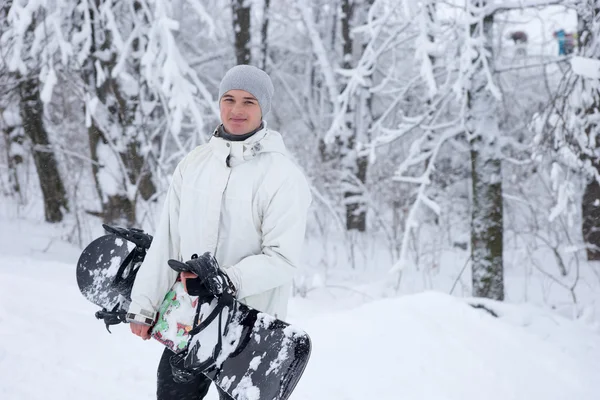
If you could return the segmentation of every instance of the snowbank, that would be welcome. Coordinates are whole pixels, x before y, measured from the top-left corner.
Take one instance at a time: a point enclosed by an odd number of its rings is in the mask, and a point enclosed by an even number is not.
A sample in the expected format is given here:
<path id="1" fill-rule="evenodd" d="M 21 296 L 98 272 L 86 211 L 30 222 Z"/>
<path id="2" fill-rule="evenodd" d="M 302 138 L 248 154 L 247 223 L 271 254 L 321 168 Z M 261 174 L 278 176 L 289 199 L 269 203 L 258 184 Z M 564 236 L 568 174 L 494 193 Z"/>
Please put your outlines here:
<path id="1" fill-rule="evenodd" d="M 577 399 L 600 399 L 600 337 L 588 328 L 535 308 L 483 302 L 501 316 L 496 319 L 485 311 L 473 308 L 464 300 L 433 292 L 429 292 L 369 304 L 353 310 L 335 315 L 319 316 L 303 324 L 312 335 L 314 345 L 312 360 L 297 390 L 295 399 L 390 399 L 488 400 Z"/>

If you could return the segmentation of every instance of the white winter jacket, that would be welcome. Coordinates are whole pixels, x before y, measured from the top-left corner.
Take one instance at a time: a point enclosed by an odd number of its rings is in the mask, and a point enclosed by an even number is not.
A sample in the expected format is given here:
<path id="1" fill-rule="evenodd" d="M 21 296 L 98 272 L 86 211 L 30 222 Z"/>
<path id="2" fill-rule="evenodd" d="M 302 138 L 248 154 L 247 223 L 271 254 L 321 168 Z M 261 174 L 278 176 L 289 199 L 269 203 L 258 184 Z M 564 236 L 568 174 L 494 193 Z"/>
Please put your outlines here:
<path id="1" fill-rule="evenodd" d="M 213 253 L 238 290 L 237 296 L 240 301 L 259 310 L 283 319 L 286 315 L 292 280 L 300 261 L 305 232 L 307 213 L 311 198 L 308 184 L 302 172 L 289 156 L 279 133 L 269 129 L 265 127 L 243 142 L 232 142 L 213 135 L 208 143 L 197 147 L 181 161 L 174 172 L 161 217 L 152 244 L 138 273 L 133 287 L 129 312 L 141 315 L 156 312 L 166 293 L 177 278 L 177 273 L 167 265 L 168 259 L 189 260 L 194 253 L 201 254 L 207 251 Z"/>

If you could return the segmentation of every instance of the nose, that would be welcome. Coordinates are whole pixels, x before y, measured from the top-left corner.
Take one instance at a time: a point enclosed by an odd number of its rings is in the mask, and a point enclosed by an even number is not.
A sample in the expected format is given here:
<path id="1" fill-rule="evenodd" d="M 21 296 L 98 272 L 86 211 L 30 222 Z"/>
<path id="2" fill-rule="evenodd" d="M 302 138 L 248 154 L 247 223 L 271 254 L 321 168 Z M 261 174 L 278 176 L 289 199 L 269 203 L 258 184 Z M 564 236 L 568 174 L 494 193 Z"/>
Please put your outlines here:
<path id="1" fill-rule="evenodd" d="M 233 115 L 237 115 L 242 114 L 243 110 L 243 108 L 240 104 L 236 103 L 237 104 L 234 104 L 231 110 L 231 111 Z"/>

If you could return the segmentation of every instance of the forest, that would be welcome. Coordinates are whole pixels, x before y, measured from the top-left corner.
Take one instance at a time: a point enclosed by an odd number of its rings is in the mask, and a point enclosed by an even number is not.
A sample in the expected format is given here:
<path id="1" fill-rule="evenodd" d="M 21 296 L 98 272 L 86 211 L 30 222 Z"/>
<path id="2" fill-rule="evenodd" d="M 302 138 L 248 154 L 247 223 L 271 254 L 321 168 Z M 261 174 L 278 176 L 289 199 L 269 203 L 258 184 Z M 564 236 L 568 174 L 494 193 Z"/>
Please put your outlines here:
<path id="1" fill-rule="evenodd" d="M 0 182 L 1 213 L 13 219 L 36 219 L 59 227 L 60 239 L 83 248 L 106 223 L 154 231 L 174 167 L 188 152 L 207 141 L 219 123 L 218 86 L 225 71 L 237 64 L 252 64 L 270 73 L 275 89 L 272 111 L 267 118 L 268 127 L 281 132 L 288 148 L 307 175 L 313 197 L 307 234 L 306 266 L 294 284 L 294 295 L 305 296 L 318 286 L 385 296 L 434 289 L 457 295 L 542 303 L 575 319 L 590 314 L 598 321 L 600 277 L 600 70 L 594 61 L 600 58 L 600 0 L 421 0 L 5 0 L 0 7 Z M 357 281 L 374 285 L 368 290 L 357 288 Z"/>

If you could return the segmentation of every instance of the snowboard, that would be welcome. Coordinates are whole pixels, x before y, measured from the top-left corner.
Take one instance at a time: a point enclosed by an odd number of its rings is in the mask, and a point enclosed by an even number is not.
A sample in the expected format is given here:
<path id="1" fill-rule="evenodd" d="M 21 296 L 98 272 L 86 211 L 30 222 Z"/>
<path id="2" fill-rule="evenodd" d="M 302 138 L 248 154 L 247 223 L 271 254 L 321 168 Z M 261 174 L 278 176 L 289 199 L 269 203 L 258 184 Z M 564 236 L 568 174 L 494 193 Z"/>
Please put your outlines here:
<path id="1" fill-rule="evenodd" d="M 288 399 L 301 377 L 310 357 L 311 349 L 310 337 L 302 329 L 245 305 L 228 293 L 213 297 L 200 297 L 188 295 L 179 279 L 166 294 L 151 332 L 152 337 L 176 353 L 171 360 L 177 380 L 183 381 L 196 374 L 203 373 L 235 400 Z M 79 259 L 76 272 L 78 285 L 85 298 L 103 309 L 95 314 L 98 319 L 103 319 L 107 327 L 126 321 L 126 313 L 130 303 L 131 287 L 153 237 L 141 231 L 105 226 L 110 233 L 94 240 L 84 249 Z"/>

